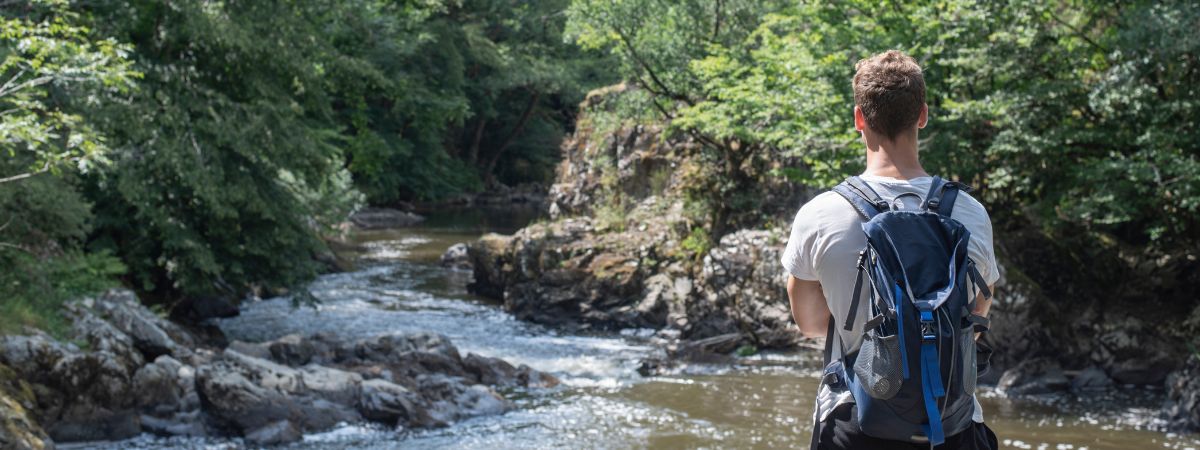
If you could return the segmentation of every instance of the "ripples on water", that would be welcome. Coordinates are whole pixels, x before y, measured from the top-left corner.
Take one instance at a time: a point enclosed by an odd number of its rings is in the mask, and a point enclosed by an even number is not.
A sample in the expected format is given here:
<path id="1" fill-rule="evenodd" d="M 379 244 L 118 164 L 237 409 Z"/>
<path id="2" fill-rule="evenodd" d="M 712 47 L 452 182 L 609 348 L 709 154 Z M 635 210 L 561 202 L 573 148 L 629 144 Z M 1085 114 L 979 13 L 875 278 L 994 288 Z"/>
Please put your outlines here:
<path id="1" fill-rule="evenodd" d="M 321 302 L 315 307 L 294 308 L 289 298 L 270 299 L 247 304 L 241 315 L 219 324 L 232 340 L 263 341 L 294 333 L 328 332 L 351 339 L 382 333 L 431 331 L 447 335 L 461 351 L 501 358 L 558 375 L 564 383 L 555 389 L 504 391 L 518 407 L 505 415 L 480 417 L 433 430 L 396 430 L 373 424 L 348 424 L 324 433 L 311 434 L 289 448 L 321 449 L 473 448 L 484 449 L 567 448 L 790 448 L 807 447 L 817 369 L 813 354 L 764 353 L 743 360 L 738 366 L 690 366 L 668 376 L 642 378 L 635 372 L 640 360 L 661 352 L 652 342 L 651 331 L 630 330 L 617 334 L 579 335 L 516 320 L 493 302 L 469 296 L 464 289 L 470 273 L 439 268 L 435 262 L 445 248 L 494 229 L 512 232 L 519 223 L 479 225 L 479 217 L 442 216 L 422 228 L 361 234 L 364 250 L 357 271 L 323 276 L 308 288 Z M 1151 431 L 1162 393 L 1134 388 L 1087 399 L 1056 395 L 1012 401 L 986 391 L 981 395 L 989 425 L 1000 435 L 1003 448 L 1060 450 L 1171 449 L 1199 449 L 1200 439 Z M 117 443 L 76 447 L 117 448 L 243 448 L 239 440 L 142 438 Z"/>

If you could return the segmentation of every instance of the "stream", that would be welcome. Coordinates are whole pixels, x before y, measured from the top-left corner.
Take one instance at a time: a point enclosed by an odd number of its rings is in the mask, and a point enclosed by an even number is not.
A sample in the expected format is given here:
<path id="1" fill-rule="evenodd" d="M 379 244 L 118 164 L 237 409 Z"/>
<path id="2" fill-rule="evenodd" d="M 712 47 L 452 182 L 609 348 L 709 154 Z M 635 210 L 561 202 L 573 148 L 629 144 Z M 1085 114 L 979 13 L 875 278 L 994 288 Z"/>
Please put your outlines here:
<path id="1" fill-rule="evenodd" d="M 354 240 L 362 246 L 354 271 L 322 276 L 308 288 L 321 302 L 314 307 L 295 308 L 287 297 L 247 303 L 241 315 L 219 323 L 231 340 L 264 341 L 295 333 L 329 332 L 348 337 L 364 337 L 381 333 L 431 331 L 447 335 L 462 352 L 497 357 L 555 374 L 564 382 L 556 388 L 501 391 L 518 406 L 507 414 L 472 418 L 441 429 L 397 430 L 370 424 L 347 424 L 330 431 L 305 436 L 303 441 L 286 448 L 331 449 L 465 448 L 474 449 L 577 448 L 807 448 L 819 360 L 816 352 L 764 353 L 739 359 L 736 365 L 691 365 L 665 376 L 643 378 L 636 372 L 640 359 L 660 353 L 652 330 L 581 334 L 516 320 L 495 302 L 469 295 L 465 288 L 470 272 L 440 268 L 438 258 L 449 245 L 472 240 L 489 231 L 512 233 L 529 219 L 528 214 L 468 210 L 439 212 L 417 228 L 356 233 Z M 988 422 L 1006 449 L 1100 450 L 1133 449 L 1200 449 L 1200 436 L 1158 432 L 1155 419 L 1164 397 L 1160 389 L 1124 388 L 1090 397 L 1055 395 L 1010 400 L 984 388 L 979 395 Z M 141 437 L 130 440 L 81 448 L 198 448 L 209 449 L 244 448 L 240 440 Z"/>

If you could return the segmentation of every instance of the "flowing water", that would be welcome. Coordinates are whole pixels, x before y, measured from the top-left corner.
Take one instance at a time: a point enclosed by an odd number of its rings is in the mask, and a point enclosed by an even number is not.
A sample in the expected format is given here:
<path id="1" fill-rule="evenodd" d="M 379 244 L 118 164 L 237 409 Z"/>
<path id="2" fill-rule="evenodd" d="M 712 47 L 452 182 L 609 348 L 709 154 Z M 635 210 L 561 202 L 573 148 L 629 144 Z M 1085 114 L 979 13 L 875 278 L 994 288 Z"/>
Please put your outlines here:
<path id="1" fill-rule="evenodd" d="M 437 259 L 451 244 L 472 240 L 489 231 L 512 232 L 522 224 L 523 214 L 471 211 L 437 213 L 419 228 L 360 233 L 355 238 L 363 247 L 355 271 L 323 276 L 309 287 L 320 302 L 316 307 L 294 308 L 286 297 L 249 303 L 240 316 L 220 323 L 229 338 L 260 342 L 292 333 L 330 332 L 354 338 L 392 332 L 431 331 L 447 335 L 462 351 L 497 357 L 556 374 L 564 383 L 553 389 L 504 391 L 518 408 L 503 415 L 478 417 L 433 430 L 396 430 L 374 425 L 350 424 L 308 437 L 291 448 L 324 449 L 472 448 L 477 449 L 572 448 L 792 448 L 807 447 L 819 356 L 815 352 L 758 354 L 731 366 L 689 366 L 672 375 L 643 378 L 635 371 L 641 359 L 659 352 L 652 330 L 626 330 L 620 333 L 582 335 L 515 320 L 495 303 L 466 293 L 470 273 L 440 268 Z M 1095 397 L 1050 396 L 1018 400 L 1005 399 L 985 390 L 980 396 L 988 422 L 1000 438 L 1002 448 L 1064 450 L 1152 449 L 1200 449 L 1200 437 L 1175 435 L 1153 430 L 1162 392 L 1129 388 Z M 112 448 L 242 448 L 238 440 L 169 439 L 145 437 L 98 447 Z"/>

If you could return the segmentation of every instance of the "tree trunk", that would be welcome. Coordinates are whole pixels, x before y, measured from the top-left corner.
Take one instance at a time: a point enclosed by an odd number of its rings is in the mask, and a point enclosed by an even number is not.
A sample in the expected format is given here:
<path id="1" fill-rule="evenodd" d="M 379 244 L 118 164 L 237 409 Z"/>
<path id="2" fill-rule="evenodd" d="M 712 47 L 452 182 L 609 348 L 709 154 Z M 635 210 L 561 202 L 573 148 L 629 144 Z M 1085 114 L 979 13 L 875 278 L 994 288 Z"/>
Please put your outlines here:
<path id="1" fill-rule="evenodd" d="M 532 114 L 541 95 L 540 91 L 534 90 L 521 116 L 516 124 L 492 154 L 484 168 L 483 174 L 485 182 L 489 185 L 493 184 L 495 180 L 493 172 L 500 158 L 522 132 Z"/>
<path id="2" fill-rule="evenodd" d="M 478 152 L 487 121 L 487 119 L 481 117 L 474 131 L 472 142 L 468 150 L 467 161 L 469 164 L 474 165 L 478 159 Z"/>

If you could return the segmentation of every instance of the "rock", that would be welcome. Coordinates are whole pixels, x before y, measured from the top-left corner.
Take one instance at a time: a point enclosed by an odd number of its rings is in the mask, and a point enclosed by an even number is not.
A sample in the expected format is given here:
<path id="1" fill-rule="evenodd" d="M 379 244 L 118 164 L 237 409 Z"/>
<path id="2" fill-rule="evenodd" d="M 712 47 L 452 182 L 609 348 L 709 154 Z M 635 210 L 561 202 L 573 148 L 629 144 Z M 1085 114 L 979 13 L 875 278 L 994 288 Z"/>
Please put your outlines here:
<path id="1" fill-rule="evenodd" d="M 253 431 L 299 415 L 300 408 L 277 381 L 279 377 L 268 374 L 263 375 L 266 380 L 257 378 L 260 375 L 247 370 L 245 366 L 223 358 L 211 364 L 197 369 L 197 388 L 206 410 L 218 423 L 221 428 L 229 430 L 236 434 L 243 435 Z"/>
<path id="2" fill-rule="evenodd" d="M 427 410 L 430 416 L 436 422 L 451 423 L 467 418 L 485 415 L 501 414 L 512 409 L 513 404 L 481 384 L 468 386 L 452 378 L 441 375 L 432 375 L 419 378 L 418 390 L 426 398 Z"/>
<path id="3" fill-rule="evenodd" d="M 1167 396 L 1162 415 L 1170 429 L 1175 431 L 1194 432 L 1200 430 L 1200 356 L 1190 355 L 1182 368 L 1170 374 L 1166 381 L 1166 392 Z"/>
<path id="4" fill-rule="evenodd" d="M 32 382 L 44 384 L 48 383 L 51 370 L 66 356 L 78 352 L 77 348 L 58 343 L 45 334 L 36 334 L 27 336 L 16 335 L 0 336 L 0 364 L 6 365 L 15 371 L 22 379 Z"/>
<path id="5" fill-rule="evenodd" d="M 290 366 L 295 366 L 308 364 L 312 359 L 316 351 L 312 343 L 298 335 L 292 334 L 273 341 L 267 345 L 272 360 Z"/>
<path id="6" fill-rule="evenodd" d="M 464 270 L 470 270 L 472 267 L 469 256 L 467 243 L 457 243 L 447 249 L 440 259 L 440 263 L 442 267 Z"/>
<path id="7" fill-rule="evenodd" d="M 190 354 L 190 349 L 196 345 L 190 336 L 175 325 L 159 317 L 144 307 L 131 291 L 120 289 L 113 289 L 97 298 L 91 308 L 113 326 L 131 338 L 134 344 L 147 359 L 153 359 L 160 355 L 169 354 L 177 358 L 187 358 Z"/>
<path id="8" fill-rule="evenodd" d="M 1070 384 L 1058 363 L 1048 358 L 1034 358 L 1023 362 L 1015 367 L 1005 371 L 997 385 L 999 392 L 1008 396 L 1042 394 L 1066 390 Z"/>
<path id="9" fill-rule="evenodd" d="M 35 397 L 31 387 L 25 381 L 21 380 L 16 372 L 4 365 L 0 365 L 0 448 L 19 450 L 42 450 L 55 448 L 54 443 L 33 417 L 32 410 L 37 406 Z"/>
<path id="10" fill-rule="evenodd" d="M 1079 393 L 1103 391 L 1113 388 L 1114 383 L 1103 370 L 1098 367 L 1092 366 L 1082 371 L 1071 380 L 1071 391 Z"/>
<path id="11" fill-rule="evenodd" d="M 399 424 L 411 426 L 422 426 L 426 427 L 438 425 L 420 405 L 421 402 L 419 396 L 400 385 L 377 379 L 363 381 L 361 387 L 361 397 L 359 408 L 364 417 L 371 420 L 392 424 Z"/>
<path id="12" fill-rule="evenodd" d="M 1177 357 L 1172 356 L 1177 352 L 1173 350 L 1168 342 L 1161 338 L 1157 329 L 1134 317 L 1127 316 L 1117 320 L 1106 320 L 1096 324 L 1095 346 L 1091 355 L 1092 361 L 1100 365 L 1117 383 L 1139 385 L 1161 385 L 1169 373 L 1177 367 Z"/>
<path id="13" fill-rule="evenodd" d="M 195 369 L 163 354 L 151 364 L 142 367 L 133 377 L 133 391 L 142 412 L 141 423 L 144 430 L 160 435 L 177 436 L 205 436 L 210 434 L 205 419 L 195 381 Z"/>
<path id="14" fill-rule="evenodd" d="M 247 442 L 257 445 L 275 445 L 299 441 L 302 436 L 301 431 L 293 424 L 287 420 L 282 420 L 260 427 L 246 434 L 245 438 Z"/>
<path id="15" fill-rule="evenodd" d="M 394 209 L 382 208 L 365 208 L 356 212 L 350 216 L 350 221 L 355 225 L 363 229 L 373 229 L 396 228 L 411 226 L 424 221 L 424 217 L 411 213 Z"/>

